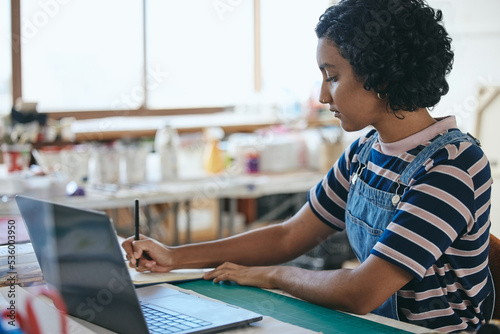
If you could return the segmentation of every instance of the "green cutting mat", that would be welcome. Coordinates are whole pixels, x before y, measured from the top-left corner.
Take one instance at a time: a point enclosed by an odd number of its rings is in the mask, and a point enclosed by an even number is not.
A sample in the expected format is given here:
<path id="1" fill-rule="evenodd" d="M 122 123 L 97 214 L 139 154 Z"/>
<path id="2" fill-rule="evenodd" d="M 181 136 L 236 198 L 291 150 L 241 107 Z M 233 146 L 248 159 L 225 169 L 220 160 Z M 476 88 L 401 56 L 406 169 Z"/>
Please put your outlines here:
<path id="1" fill-rule="evenodd" d="M 409 332 L 391 327 L 330 309 L 292 298 L 257 288 L 241 286 L 233 283 L 229 283 L 217 284 L 210 281 L 200 280 L 196 280 L 177 284 L 181 288 L 192 290 L 206 296 L 253 311 L 260 314 L 269 316 L 281 321 L 289 323 L 315 331 L 326 333 L 342 333 L 351 334 L 368 333 L 372 334 L 379 333 L 409 333 Z"/>

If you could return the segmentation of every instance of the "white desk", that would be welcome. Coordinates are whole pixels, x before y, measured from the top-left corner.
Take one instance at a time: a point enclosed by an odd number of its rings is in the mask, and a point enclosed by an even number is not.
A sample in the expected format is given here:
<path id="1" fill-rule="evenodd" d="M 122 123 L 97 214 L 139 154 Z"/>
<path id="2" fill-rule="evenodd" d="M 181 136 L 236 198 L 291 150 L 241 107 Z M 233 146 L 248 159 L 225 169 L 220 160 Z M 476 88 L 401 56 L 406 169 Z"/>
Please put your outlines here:
<path id="1" fill-rule="evenodd" d="M 266 300 L 260 300 L 256 301 L 260 306 L 260 313 L 264 314 L 264 319 L 249 326 L 225 331 L 222 333 L 253 333 L 257 334 L 276 333 L 285 333 L 296 334 L 315 333 L 315 331 L 311 330 L 278 320 L 265 314 L 270 312 L 273 313 L 273 308 L 290 304 L 293 300 L 279 294 L 268 294 Z M 371 332 L 375 328 L 369 324 L 370 322 L 381 325 L 376 327 L 376 333 L 397 333 L 403 331 L 407 333 L 428 333 L 432 330 L 391 319 L 370 314 L 365 316 L 358 316 L 363 323 L 369 325 L 366 329 L 366 332 Z M 36 298 L 34 304 L 35 309 L 42 326 L 46 326 L 54 331 L 59 323 L 54 319 L 58 319 L 59 315 L 52 305 L 48 303 L 46 299 Z M 82 320 L 72 317 L 68 317 L 68 333 L 83 333 L 87 334 L 98 333 L 112 333 L 112 332 Z M 26 298 L 37 291 L 38 287 L 32 287 L 26 288 L 16 287 L 16 304 L 17 310 L 23 312 Z M 350 328 L 344 324 L 336 324 L 331 319 L 332 323 L 328 328 L 324 328 L 321 332 L 330 333 L 353 333 L 358 326 Z M 5 307 L 10 300 L 8 296 L 8 291 L 9 287 L 0 287 L 0 306 Z M 173 285 L 166 286 L 200 296 L 202 298 L 210 298 L 194 290 L 185 290 Z M 311 317 L 314 310 L 302 309 L 304 319 Z M 351 317 L 351 314 L 345 314 L 336 320 L 342 320 L 343 317 Z M 224 294 L 231 294 L 233 291 L 222 290 Z M 246 287 L 241 287 L 241 289 L 246 289 Z"/>
<path id="2" fill-rule="evenodd" d="M 24 288 L 17 286 L 15 287 L 16 295 L 15 304 L 17 314 L 27 315 L 25 305 L 28 298 L 33 300 L 32 304 L 40 327 L 46 333 L 52 332 L 54 333 L 59 332 L 60 324 L 59 319 L 60 315 L 51 302 L 44 298 L 37 298 L 35 297 L 40 286 Z M 246 333 L 264 334 L 281 333 L 299 334 L 314 333 L 315 332 L 265 316 L 263 320 L 245 327 L 240 327 L 223 331 L 222 332 L 227 334 Z M 116 333 L 109 330 L 78 318 L 66 315 L 67 332 L 72 334 L 76 333 L 81 334 L 111 334 Z M 9 298 L 9 287 L 0 287 L 0 307 L 5 310 L 10 304 L 11 298 Z M 189 290 L 189 293 L 200 296 L 200 298 L 209 298 Z M 172 285 L 166 284 L 168 286 L 175 289 L 183 290 Z"/>
<path id="3" fill-rule="evenodd" d="M 307 191 L 322 179 L 323 174 L 312 171 L 295 171 L 286 173 L 274 174 L 234 175 L 228 172 L 216 175 L 210 175 L 194 179 L 173 181 L 168 183 L 156 184 L 147 184 L 130 187 L 111 187 L 111 190 L 95 189 L 88 187 L 84 196 L 67 197 L 63 196 L 49 197 L 42 192 L 38 192 L 36 197 L 40 197 L 64 204 L 81 208 L 99 210 L 132 207 L 135 199 L 139 199 L 142 206 L 166 203 L 172 203 L 175 216 L 180 204 L 185 204 L 187 211 L 187 234 L 190 235 L 191 229 L 191 223 L 189 213 L 190 204 L 209 199 L 229 199 L 230 207 L 229 231 L 233 233 L 234 219 L 236 211 L 236 198 L 255 198 L 273 194 L 302 193 Z M 5 215 L 20 215 L 11 192 L 8 202 L 0 202 L 0 214 Z M 219 220 L 219 237 L 222 233 L 222 220 Z M 174 233 L 178 233 L 177 225 Z M 178 236 L 173 236 L 177 242 Z"/>

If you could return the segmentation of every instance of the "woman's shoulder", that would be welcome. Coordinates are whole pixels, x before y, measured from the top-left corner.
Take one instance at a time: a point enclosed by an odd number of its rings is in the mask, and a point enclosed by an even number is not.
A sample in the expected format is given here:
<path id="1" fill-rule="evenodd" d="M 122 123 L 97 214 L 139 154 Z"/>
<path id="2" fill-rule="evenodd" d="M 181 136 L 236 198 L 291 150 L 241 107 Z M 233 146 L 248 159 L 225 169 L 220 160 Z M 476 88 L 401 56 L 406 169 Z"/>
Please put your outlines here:
<path id="1" fill-rule="evenodd" d="M 458 181 L 472 185 L 475 184 L 474 188 L 481 187 L 486 183 L 491 182 L 491 171 L 488 159 L 484 152 L 473 137 L 466 135 L 450 141 L 443 145 L 431 155 L 415 175 L 414 178 L 417 179 L 426 175 L 435 175 L 439 180 L 443 180 L 443 175 L 452 175 L 455 177 L 449 181 L 451 187 L 452 181 Z M 460 133 L 458 129 L 454 129 L 449 132 Z"/>
<path id="2" fill-rule="evenodd" d="M 446 133 L 455 135 L 456 139 L 451 140 L 444 145 L 431 157 L 434 163 L 434 164 L 441 163 L 453 164 L 460 163 L 464 163 L 467 165 L 472 165 L 482 160 L 487 159 L 483 150 L 481 149 L 479 141 L 471 135 L 462 133 L 460 129 L 454 128 L 456 129 L 451 129 Z M 438 139 L 436 137 L 433 141 Z"/>

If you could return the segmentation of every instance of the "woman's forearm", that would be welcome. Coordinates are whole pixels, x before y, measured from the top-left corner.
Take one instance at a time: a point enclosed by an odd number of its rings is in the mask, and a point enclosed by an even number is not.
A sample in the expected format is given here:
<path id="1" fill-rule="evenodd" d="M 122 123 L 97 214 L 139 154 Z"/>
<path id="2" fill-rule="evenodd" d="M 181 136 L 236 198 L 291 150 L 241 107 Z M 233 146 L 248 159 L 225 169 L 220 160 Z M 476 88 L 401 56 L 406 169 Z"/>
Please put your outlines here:
<path id="1" fill-rule="evenodd" d="M 281 224 L 277 224 L 260 229 L 247 232 L 234 236 L 218 240 L 194 244 L 172 247 L 174 259 L 174 267 L 179 268 L 214 267 L 224 262 L 233 262 L 245 265 L 268 265 L 280 263 L 293 259 L 296 254 L 289 254 L 289 248 L 282 245 L 288 242 L 286 238 L 287 233 L 285 227 Z"/>
<path id="2" fill-rule="evenodd" d="M 196 244 L 180 246 L 172 248 L 174 266 L 180 268 L 213 267 L 225 262 L 230 262 L 250 266 L 280 264 L 291 260 L 303 254 L 317 245 L 334 233 L 332 229 L 319 220 L 311 210 L 308 204 L 305 204 L 299 212 L 284 223 L 269 226 L 224 239 Z"/>

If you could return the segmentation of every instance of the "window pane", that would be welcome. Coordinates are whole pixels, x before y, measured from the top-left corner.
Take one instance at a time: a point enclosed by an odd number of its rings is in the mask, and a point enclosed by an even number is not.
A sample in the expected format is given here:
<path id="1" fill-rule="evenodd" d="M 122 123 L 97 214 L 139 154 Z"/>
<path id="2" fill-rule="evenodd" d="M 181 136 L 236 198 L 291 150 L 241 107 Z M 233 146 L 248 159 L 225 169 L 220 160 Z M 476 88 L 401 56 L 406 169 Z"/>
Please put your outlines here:
<path id="1" fill-rule="evenodd" d="M 261 1 L 262 41 L 262 65 L 263 89 L 264 93 L 277 100 L 290 99 L 300 102 L 306 101 L 317 83 L 321 80 L 321 75 L 316 62 L 316 53 L 317 39 L 314 30 L 320 16 L 329 5 L 329 0 L 274 0 L 272 1 Z"/>
<path id="2" fill-rule="evenodd" d="M 11 89 L 12 85 L 12 80 L 11 51 L 11 43 L 10 36 L 11 26 L 10 11 L 10 0 L 1 0 L 0 3 L 0 115 L 9 113 L 12 105 Z"/>
<path id="3" fill-rule="evenodd" d="M 142 76 L 143 59 L 142 44 L 142 1 L 98 0 L 87 0 L 83 1 L 54 1 L 50 2 L 34 1 L 21 1 L 22 64 L 23 68 L 23 98 L 27 101 L 38 101 L 40 111 L 115 109 L 135 109 L 143 103 Z"/>
<path id="4" fill-rule="evenodd" d="M 233 104 L 241 101 L 253 91 L 253 10 L 252 1 L 213 1 L 201 0 L 179 1 L 151 0 L 147 2 L 147 52 L 148 70 L 165 74 L 160 81 L 152 75 L 148 75 L 148 108 L 156 108 L 212 106 Z"/>

